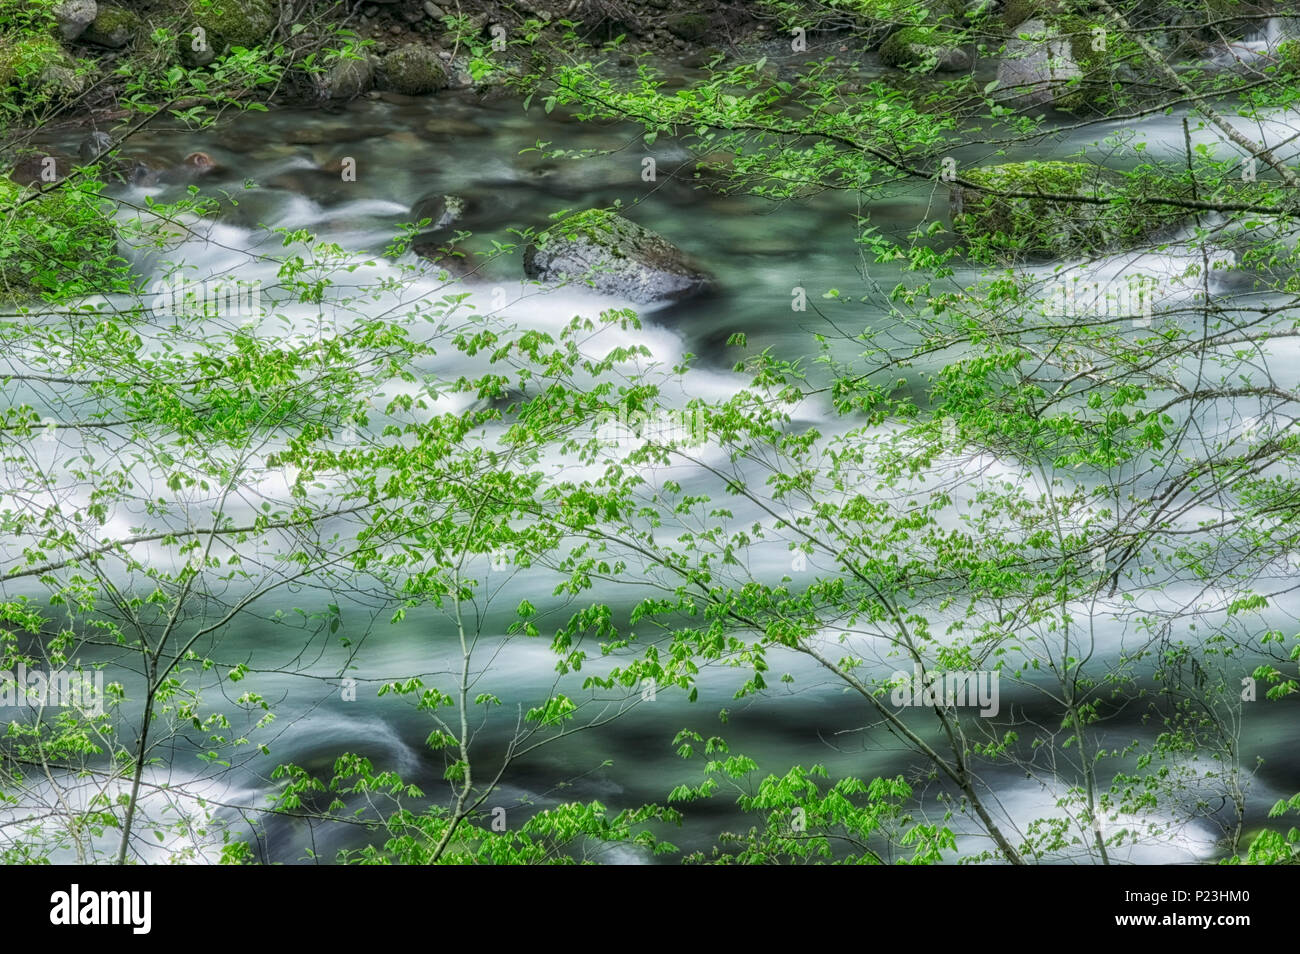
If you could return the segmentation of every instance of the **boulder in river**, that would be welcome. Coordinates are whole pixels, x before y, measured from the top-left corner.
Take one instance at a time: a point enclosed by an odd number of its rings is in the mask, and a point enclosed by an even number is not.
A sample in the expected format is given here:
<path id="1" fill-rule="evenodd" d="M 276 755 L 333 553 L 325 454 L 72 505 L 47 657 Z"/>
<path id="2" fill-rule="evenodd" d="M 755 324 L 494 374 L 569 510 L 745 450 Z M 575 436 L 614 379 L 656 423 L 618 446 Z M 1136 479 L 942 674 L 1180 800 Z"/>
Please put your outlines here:
<path id="1" fill-rule="evenodd" d="M 1020 108 L 1049 105 L 1065 105 L 1065 100 L 1078 91 L 1078 83 L 1083 74 L 1075 58 L 1070 39 L 1041 19 L 1031 19 L 1020 24 L 1006 44 L 997 73 L 997 97 L 1010 105 Z"/>
<path id="2" fill-rule="evenodd" d="M 374 71 L 369 60 L 365 58 L 351 57 L 337 60 L 326 70 L 315 78 L 321 97 L 329 99 L 352 99 L 369 91 L 374 83 Z"/>
<path id="3" fill-rule="evenodd" d="M 708 273 L 690 262 L 684 253 L 657 234 L 609 210 L 588 210 L 568 216 L 539 237 L 524 253 L 524 269 L 527 276 L 548 283 L 571 281 L 585 282 L 601 293 L 624 298 L 641 305 L 684 300 L 706 290 L 714 281 Z"/>
<path id="4" fill-rule="evenodd" d="M 892 34 L 879 48 L 879 55 L 884 65 L 902 68 L 922 68 L 928 71 L 951 72 L 969 69 L 972 64 L 972 55 L 955 43 L 950 35 L 936 29 L 925 27 L 905 27 Z"/>
<path id="5" fill-rule="evenodd" d="M 401 46 L 384 56 L 382 68 L 387 89 L 406 95 L 423 95 L 445 88 L 448 83 L 447 69 L 440 57 L 432 48 L 413 43 Z"/>
<path id="6" fill-rule="evenodd" d="M 1067 111 L 1109 112 L 1118 104 L 1113 91 L 1116 83 L 1132 84 L 1141 79 L 1130 58 L 1106 52 L 1106 39 L 1113 29 L 1101 18 L 1072 15 L 1028 19 L 1012 30 L 1012 35 L 1006 42 L 998 69 L 995 97 L 1011 107 L 1021 109 L 1045 106 Z"/>
<path id="7" fill-rule="evenodd" d="M 1090 163 L 1058 161 L 1030 162 L 983 167 L 962 174 L 972 184 L 987 186 L 990 192 L 955 187 L 950 198 L 954 228 L 965 237 L 975 258 L 1004 261 L 1025 258 L 1053 258 L 1130 247 L 1183 220 L 1186 214 L 1172 207 L 1136 203 L 1123 174 Z M 1115 199 L 1107 203 L 1077 203 L 1032 195 L 1006 196 L 1008 192 Z"/>
<path id="8" fill-rule="evenodd" d="M 456 195 L 435 193 L 421 198 L 414 203 L 411 210 L 412 220 L 416 224 L 428 218 L 429 224 L 424 228 L 427 233 L 437 232 L 449 228 L 462 218 L 467 208 L 465 199 Z"/>
<path id="9" fill-rule="evenodd" d="M 95 131 L 88 135 L 79 145 L 79 158 L 84 165 L 90 165 L 97 161 L 113 147 L 113 141 L 110 135 L 102 131 Z"/>

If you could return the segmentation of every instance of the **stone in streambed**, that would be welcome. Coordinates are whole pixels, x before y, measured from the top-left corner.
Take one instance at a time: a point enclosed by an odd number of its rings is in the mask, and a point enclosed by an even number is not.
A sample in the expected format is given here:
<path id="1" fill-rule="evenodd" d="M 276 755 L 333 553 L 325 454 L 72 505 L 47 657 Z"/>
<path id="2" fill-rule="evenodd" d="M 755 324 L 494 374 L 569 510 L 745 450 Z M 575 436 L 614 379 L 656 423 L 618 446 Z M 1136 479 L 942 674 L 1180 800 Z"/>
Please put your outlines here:
<path id="1" fill-rule="evenodd" d="M 972 55 L 955 43 L 951 35 L 929 27 L 907 27 L 894 32 L 879 48 L 879 55 L 882 63 L 887 66 L 908 69 L 924 68 L 928 71 L 951 72 L 966 70 L 972 66 Z"/>
<path id="2" fill-rule="evenodd" d="M 965 237 L 975 258 L 1008 261 L 1024 258 L 1057 258 L 1133 246 L 1184 220 L 1186 213 L 1169 206 L 1139 205 L 1123 200 L 1139 198 L 1122 174 L 1089 163 L 1052 161 L 1015 163 L 980 168 L 963 173 L 963 178 L 990 191 L 954 187 L 949 199 L 955 231 Z M 1112 199 L 1116 202 L 1085 204 L 1031 196 L 1006 197 L 998 192 L 1016 192 Z"/>
<path id="3" fill-rule="evenodd" d="M 449 228 L 463 217 L 468 207 L 465 199 L 456 195 L 434 193 L 416 201 L 411 210 L 412 222 L 418 223 L 428 218 L 429 223 L 425 228 L 426 232 L 433 233 Z"/>
<path id="4" fill-rule="evenodd" d="M 374 84 L 374 71 L 369 60 L 365 58 L 347 58 L 338 60 L 324 72 L 316 75 L 315 80 L 319 92 L 322 98 L 331 99 L 352 99 L 369 91 Z"/>
<path id="5" fill-rule="evenodd" d="M 709 288 L 713 282 L 712 276 L 689 261 L 684 253 L 661 236 L 615 213 L 605 210 L 589 210 L 568 216 L 541 236 L 524 252 L 524 269 L 527 276 L 548 283 L 567 281 L 586 282 L 598 292 L 627 299 L 641 305 L 685 300 Z"/>
<path id="6" fill-rule="evenodd" d="M 433 49 L 417 44 L 406 44 L 387 54 L 382 61 L 382 71 L 387 89 L 405 95 L 423 95 L 445 88 L 448 83 L 447 69 L 442 60 Z"/>
<path id="7" fill-rule="evenodd" d="M 1022 22 L 1015 30 L 1015 35 L 1006 42 L 1003 57 L 998 66 L 996 97 L 1012 106 L 1021 108 L 1051 105 L 1077 91 L 1077 82 L 1083 74 L 1074 57 L 1070 41 L 1040 18 Z"/>

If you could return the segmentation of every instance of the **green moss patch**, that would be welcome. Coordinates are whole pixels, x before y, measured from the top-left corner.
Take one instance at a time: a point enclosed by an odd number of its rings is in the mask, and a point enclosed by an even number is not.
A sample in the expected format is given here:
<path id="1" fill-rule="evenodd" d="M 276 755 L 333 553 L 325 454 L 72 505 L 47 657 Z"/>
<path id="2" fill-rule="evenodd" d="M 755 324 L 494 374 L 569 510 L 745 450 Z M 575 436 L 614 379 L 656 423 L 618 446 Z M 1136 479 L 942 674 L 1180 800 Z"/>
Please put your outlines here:
<path id="1" fill-rule="evenodd" d="M 59 292 L 74 296 L 112 291 L 125 277 L 125 264 L 117 256 L 117 241 L 113 226 L 102 210 L 100 199 L 92 192 L 65 188 L 22 203 L 31 193 L 8 180 L 0 180 L 0 300 L 11 301 L 32 298 L 44 292 Z"/>

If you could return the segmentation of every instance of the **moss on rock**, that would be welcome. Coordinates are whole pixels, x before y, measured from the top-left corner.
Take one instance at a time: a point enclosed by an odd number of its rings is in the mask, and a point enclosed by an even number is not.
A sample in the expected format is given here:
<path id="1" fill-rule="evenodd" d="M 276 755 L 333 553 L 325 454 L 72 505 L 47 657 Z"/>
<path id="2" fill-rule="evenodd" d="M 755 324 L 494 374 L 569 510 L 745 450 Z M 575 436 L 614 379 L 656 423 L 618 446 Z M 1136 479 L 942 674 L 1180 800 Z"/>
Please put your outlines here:
<path id="1" fill-rule="evenodd" d="M 1062 0 L 1006 0 L 1003 9 L 1003 22 L 1008 29 L 1013 29 L 1025 21 L 1035 19 L 1042 19 L 1058 13 L 1063 9 Z"/>
<path id="2" fill-rule="evenodd" d="M 117 257 L 117 240 L 112 224 L 103 212 L 97 197 L 91 192 L 63 189 L 20 204 L 26 190 L 8 180 L 0 180 L 0 211 L 7 225 L 0 233 L 0 300 L 11 301 L 34 297 L 40 293 L 57 291 L 77 295 L 109 291 L 121 276 L 124 265 Z"/>
<path id="3" fill-rule="evenodd" d="M 42 35 L 33 35 L 16 42 L 0 44 L 0 95 L 26 109 L 50 103 L 61 103 L 81 93 L 85 87 L 85 78 L 76 60 L 66 53 L 54 38 Z"/>
<path id="4" fill-rule="evenodd" d="M 118 49 L 129 45 L 142 26 L 142 21 L 135 12 L 119 7 L 101 6 L 96 17 L 82 36 L 83 41 L 96 45 L 112 49 Z"/>
<path id="5" fill-rule="evenodd" d="M 1288 75 L 1300 74 L 1300 40 L 1286 40 L 1279 44 L 1276 51 L 1279 72 Z"/>
<path id="6" fill-rule="evenodd" d="M 1023 258 L 1049 258 L 1090 253 L 1132 245 L 1181 218 L 1179 213 L 1160 210 L 1159 206 L 1133 203 L 1138 196 L 1128 189 L 1126 178 L 1120 173 L 1087 163 L 1058 161 L 1028 162 L 981 168 L 963 174 L 970 183 L 990 188 L 989 192 L 958 188 L 951 195 L 954 228 L 966 238 L 974 257 L 984 260 L 1008 261 Z M 1115 200 L 1103 203 L 1076 203 L 1058 199 L 1023 196 L 1008 197 L 997 192 L 1033 193 Z"/>
<path id="7" fill-rule="evenodd" d="M 526 276 L 545 282 L 575 281 L 588 284 L 599 292 L 627 299 L 637 304 L 648 304 L 683 300 L 704 291 L 713 281 L 709 274 L 689 261 L 684 253 L 661 236 L 609 210 L 591 209 L 568 215 L 524 251 L 524 268 Z"/>
<path id="8" fill-rule="evenodd" d="M 904 67 L 916 65 L 924 58 L 924 47 L 931 45 L 935 30 L 923 27 L 906 27 L 895 32 L 880 45 L 879 55 L 883 64 L 894 67 Z"/>
<path id="9" fill-rule="evenodd" d="M 230 47 L 252 48 L 266 42 L 278 21 L 277 11 L 269 0 L 201 0 L 192 7 L 193 25 L 205 30 L 207 44 L 214 53 L 223 53 Z"/>
<path id="10" fill-rule="evenodd" d="M 0 86 L 8 86 L 34 81 L 45 68 L 54 65 L 61 65 L 69 58 L 54 38 L 38 34 L 10 43 L 0 43 Z"/>
<path id="11" fill-rule="evenodd" d="M 435 51 L 419 44 L 406 44 L 386 55 L 383 60 L 383 70 L 387 87 L 394 91 L 408 95 L 421 95 L 445 88 L 448 82 L 447 69 Z"/>
<path id="12" fill-rule="evenodd" d="M 882 43 L 878 52 L 883 65 L 899 68 L 915 68 L 929 63 L 933 68 L 946 69 L 969 67 L 969 58 L 957 47 L 957 39 L 953 34 L 930 27 L 908 27 L 896 31 Z"/>
<path id="13" fill-rule="evenodd" d="M 669 19 L 666 25 L 669 32 L 678 37 L 689 42 L 697 42 L 706 38 L 710 32 L 711 24 L 708 16 L 698 12 L 687 12 L 675 16 Z"/>

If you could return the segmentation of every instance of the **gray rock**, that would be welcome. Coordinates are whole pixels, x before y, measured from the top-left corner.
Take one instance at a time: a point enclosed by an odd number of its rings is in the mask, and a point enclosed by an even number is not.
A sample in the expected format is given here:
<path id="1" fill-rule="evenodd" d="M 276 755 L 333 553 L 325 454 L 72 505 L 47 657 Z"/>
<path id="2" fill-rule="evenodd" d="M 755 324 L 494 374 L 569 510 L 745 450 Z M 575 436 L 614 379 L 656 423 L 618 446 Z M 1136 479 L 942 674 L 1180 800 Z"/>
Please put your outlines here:
<path id="1" fill-rule="evenodd" d="M 77 71 L 76 65 L 69 61 L 54 63 L 44 66 L 39 73 L 37 79 L 38 85 L 60 99 L 68 99 L 79 95 L 85 90 L 86 77 Z"/>
<path id="2" fill-rule="evenodd" d="M 65 0 L 53 9 L 53 13 L 64 40 L 76 40 L 96 18 L 98 11 L 96 0 Z"/>
<path id="3" fill-rule="evenodd" d="M 430 224 L 424 230 L 428 233 L 436 232 L 450 227 L 462 218 L 466 209 L 466 202 L 461 196 L 442 194 L 432 194 L 419 199 L 411 208 L 412 221 L 417 223 L 426 218 L 430 220 Z"/>
<path id="4" fill-rule="evenodd" d="M 1015 31 L 1016 35 L 1007 41 L 1004 54 L 997 71 L 997 97 L 1012 106 L 1021 107 L 1052 105 L 1064 93 L 1069 82 L 1083 75 L 1073 57 L 1068 39 L 1062 37 L 1042 19 L 1033 19 L 1020 24 Z"/>
<path id="5" fill-rule="evenodd" d="M 951 46 L 935 48 L 934 52 L 937 59 L 935 70 L 939 72 L 962 72 L 971 69 L 973 58 L 970 52 L 962 47 Z"/>
<path id="6" fill-rule="evenodd" d="M 527 248 L 524 254 L 524 268 L 526 276 L 548 283 L 572 281 L 589 283 L 595 290 L 643 305 L 684 300 L 708 289 L 714 280 L 707 272 L 689 262 L 684 253 L 661 236 L 621 216 L 601 210 L 591 210 L 568 217 Z"/>
<path id="7" fill-rule="evenodd" d="M 336 61 L 327 72 L 318 75 L 316 79 L 322 98 L 333 99 L 352 99 L 369 91 L 373 85 L 374 79 L 373 69 L 368 59 L 341 59 Z"/>
<path id="8" fill-rule="evenodd" d="M 92 133 L 83 140 L 79 147 L 79 156 L 83 164 L 89 165 L 94 163 L 102 156 L 112 148 L 112 139 L 108 134 L 101 131 L 97 131 Z"/>
<path id="9" fill-rule="evenodd" d="M 439 6 L 430 0 L 426 0 L 423 4 L 423 11 L 428 17 L 439 20 L 446 16 L 445 11 Z"/>

